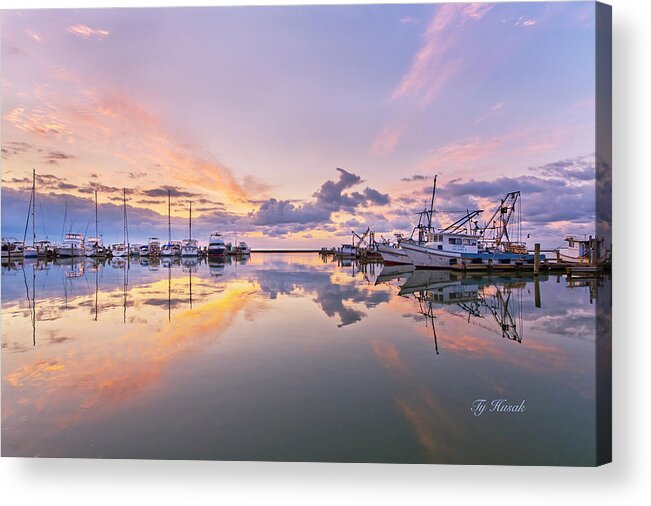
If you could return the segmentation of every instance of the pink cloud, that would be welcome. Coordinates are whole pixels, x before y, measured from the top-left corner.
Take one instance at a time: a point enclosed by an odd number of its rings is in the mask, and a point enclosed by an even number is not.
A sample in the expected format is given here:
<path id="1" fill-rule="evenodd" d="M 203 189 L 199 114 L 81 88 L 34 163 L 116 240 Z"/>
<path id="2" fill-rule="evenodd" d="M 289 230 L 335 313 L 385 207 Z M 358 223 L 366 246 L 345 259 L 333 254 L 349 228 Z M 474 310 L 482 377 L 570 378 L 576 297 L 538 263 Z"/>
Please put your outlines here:
<path id="1" fill-rule="evenodd" d="M 370 150 L 371 155 L 376 156 L 382 156 L 387 155 L 393 152 L 397 146 L 398 143 L 404 134 L 406 130 L 404 126 L 395 127 L 393 126 L 385 126 L 373 141 Z"/>
<path id="2" fill-rule="evenodd" d="M 413 58 L 410 68 L 397 85 L 391 96 L 392 101 L 409 97 L 413 99 L 422 106 L 427 108 L 450 80 L 464 68 L 465 63 L 460 57 L 453 54 L 460 41 L 461 34 L 458 28 L 468 20 L 479 21 L 493 6 L 485 4 L 445 4 L 438 7 L 422 37 L 422 42 L 421 46 Z"/>
<path id="3" fill-rule="evenodd" d="M 72 34 L 79 37 L 88 39 L 91 38 L 103 39 L 109 36 L 111 32 L 109 30 L 99 29 L 94 29 L 86 25 L 82 24 L 72 25 L 73 26 L 68 27 L 67 31 Z"/>

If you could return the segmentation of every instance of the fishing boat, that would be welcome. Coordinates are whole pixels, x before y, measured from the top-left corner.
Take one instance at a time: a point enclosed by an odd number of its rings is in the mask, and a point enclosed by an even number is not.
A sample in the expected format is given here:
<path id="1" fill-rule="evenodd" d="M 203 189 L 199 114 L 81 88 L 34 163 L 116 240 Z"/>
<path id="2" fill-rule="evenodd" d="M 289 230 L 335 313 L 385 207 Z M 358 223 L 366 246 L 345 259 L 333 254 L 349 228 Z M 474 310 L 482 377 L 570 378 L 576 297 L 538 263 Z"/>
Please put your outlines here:
<path id="1" fill-rule="evenodd" d="M 189 235 L 188 239 L 182 241 L 181 246 L 181 257 L 198 257 L 199 251 L 197 240 L 192 238 L 192 201 L 189 204 Z"/>
<path id="2" fill-rule="evenodd" d="M 399 244 L 392 244 L 388 242 L 386 243 L 378 243 L 376 246 L 378 253 L 380 254 L 385 265 L 408 265 L 413 263 L 404 250 L 401 249 Z"/>
<path id="3" fill-rule="evenodd" d="M 515 232 L 520 235 L 520 220 L 518 203 L 520 192 L 509 192 L 500 202 L 496 210 L 482 229 L 472 220 L 484 211 L 480 210 L 470 211 L 463 217 L 445 228 L 428 232 L 426 241 L 417 243 L 412 241 L 401 242 L 401 247 L 407 254 L 417 268 L 450 269 L 485 268 L 490 269 L 515 268 L 534 263 L 534 255 L 527 253 L 526 244 L 518 240 L 513 240 L 511 228 L 516 228 Z M 514 223 L 513 217 L 517 217 L 518 223 Z M 546 258 L 541 254 L 541 261 Z"/>
<path id="4" fill-rule="evenodd" d="M 207 251 L 208 256 L 223 256 L 226 254 L 227 250 L 222 234 L 216 232 L 212 234 L 211 233 L 208 246 Z"/>
<path id="5" fill-rule="evenodd" d="M 160 255 L 161 249 L 160 244 L 160 240 L 156 237 L 150 237 L 148 240 L 148 245 L 147 252 L 148 256 L 152 257 L 156 257 Z M 142 247 L 141 249 L 141 256 L 142 254 Z"/>
<path id="6" fill-rule="evenodd" d="M 85 257 L 86 252 L 85 247 L 85 238 L 84 234 L 78 233 L 66 233 L 63 241 L 56 249 L 56 253 L 58 257 Z"/>
<path id="7" fill-rule="evenodd" d="M 589 238 L 579 238 L 575 236 L 569 236 L 565 239 L 567 246 L 560 248 L 558 257 L 561 262 L 575 264 L 587 264 L 598 263 L 604 263 L 606 260 L 606 251 L 603 245 L 603 239 L 598 240 L 590 236 Z"/>
<path id="8" fill-rule="evenodd" d="M 432 223 L 434 211 L 434 203 L 437 185 L 437 175 L 434 176 L 432 193 L 429 205 L 422 211 L 416 213 L 419 217 L 417 225 L 413 228 L 409 238 L 403 239 L 402 234 L 396 234 L 396 243 L 385 242 L 376 244 L 376 248 L 382 259 L 385 265 L 396 265 L 413 264 L 412 260 L 405 250 L 401 247 L 401 243 L 422 244 L 426 242 L 429 235 L 433 231 Z"/>
<path id="9" fill-rule="evenodd" d="M 343 258 L 353 258 L 357 256 L 357 251 L 355 247 L 353 245 L 349 244 L 343 244 L 339 250 L 339 256 Z"/>

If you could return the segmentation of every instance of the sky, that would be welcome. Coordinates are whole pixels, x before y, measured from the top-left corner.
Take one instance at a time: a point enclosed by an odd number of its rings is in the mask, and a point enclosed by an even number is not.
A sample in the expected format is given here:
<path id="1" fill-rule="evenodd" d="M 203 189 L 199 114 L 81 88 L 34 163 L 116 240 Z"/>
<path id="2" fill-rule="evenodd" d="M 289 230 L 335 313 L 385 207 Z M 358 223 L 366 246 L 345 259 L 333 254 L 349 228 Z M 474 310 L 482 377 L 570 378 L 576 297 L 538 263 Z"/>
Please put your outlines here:
<path id="1" fill-rule="evenodd" d="M 256 247 L 322 247 L 350 242 L 351 231 L 375 230 L 377 238 L 410 232 L 430 196 L 433 177 L 437 175 L 436 222 L 443 227 L 467 209 L 484 209 L 482 219 L 488 219 L 505 192 L 521 190 L 523 234 L 549 248 L 561 245 L 566 235 L 595 234 L 595 12 L 593 2 L 522 3 L 42 10 L 2 11 L 1 15 L 2 83 L 2 235 L 23 238 L 34 169 L 36 173 L 36 236 L 58 242 L 67 231 L 95 234 L 94 191 L 98 192 L 100 233 L 108 243 L 123 240 L 123 191 L 126 187 L 130 242 L 143 242 L 152 235 L 167 240 L 167 192 L 172 192 L 172 239 L 187 238 L 190 201 L 193 236 L 205 245 L 211 232 L 218 231 Z"/>

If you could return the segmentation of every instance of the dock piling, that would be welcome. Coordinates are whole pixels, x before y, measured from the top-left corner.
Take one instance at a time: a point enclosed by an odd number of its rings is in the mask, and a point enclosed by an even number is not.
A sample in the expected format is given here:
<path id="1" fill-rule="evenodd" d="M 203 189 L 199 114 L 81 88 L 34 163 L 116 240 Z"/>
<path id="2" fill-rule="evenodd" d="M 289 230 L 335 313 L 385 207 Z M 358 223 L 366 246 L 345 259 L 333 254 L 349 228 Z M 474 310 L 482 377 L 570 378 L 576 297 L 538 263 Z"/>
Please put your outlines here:
<path id="1" fill-rule="evenodd" d="M 539 243 L 535 243 L 534 250 L 534 275 L 538 275 L 540 271 L 540 245 Z"/>

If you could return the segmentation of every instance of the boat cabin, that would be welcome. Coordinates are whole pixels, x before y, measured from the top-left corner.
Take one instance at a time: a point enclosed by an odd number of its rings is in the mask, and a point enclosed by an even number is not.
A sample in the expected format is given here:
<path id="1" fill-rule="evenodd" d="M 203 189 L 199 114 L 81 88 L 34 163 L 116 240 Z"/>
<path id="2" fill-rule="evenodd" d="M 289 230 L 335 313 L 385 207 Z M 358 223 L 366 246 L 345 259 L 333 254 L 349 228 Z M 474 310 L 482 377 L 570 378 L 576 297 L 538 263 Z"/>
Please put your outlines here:
<path id="1" fill-rule="evenodd" d="M 476 236 L 467 234 L 451 233 L 441 233 L 433 232 L 429 237 L 428 247 L 436 250 L 448 252 L 476 254 L 478 253 L 478 244 Z"/>

